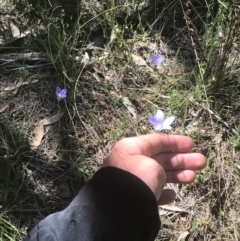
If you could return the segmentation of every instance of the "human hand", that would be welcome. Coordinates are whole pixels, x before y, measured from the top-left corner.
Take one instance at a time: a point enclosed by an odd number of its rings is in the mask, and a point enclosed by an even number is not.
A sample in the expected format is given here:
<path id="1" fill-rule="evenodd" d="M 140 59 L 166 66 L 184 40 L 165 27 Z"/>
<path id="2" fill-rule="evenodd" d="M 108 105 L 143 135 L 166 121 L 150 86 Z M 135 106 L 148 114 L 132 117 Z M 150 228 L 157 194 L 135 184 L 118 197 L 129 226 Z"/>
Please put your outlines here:
<path id="1" fill-rule="evenodd" d="M 148 185 L 148 186 L 153 192 L 160 206 L 171 202 L 175 199 L 176 193 L 170 189 L 163 189 L 166 183 L 180 183 L 185 184 L 193 182 L 195 178 L 195 170 L 200 170 L 204 168 L 206 164 L 206 159 L 201 153 L 191 153 L 194 144 L 191 138 L 186 136 L 170 135 L 150 134 L 147 135 L 122 139 L 115 144 L 110 154 L 103 163 L 103 167 L 110 166 L 122 169 L 135 175 Z"/>

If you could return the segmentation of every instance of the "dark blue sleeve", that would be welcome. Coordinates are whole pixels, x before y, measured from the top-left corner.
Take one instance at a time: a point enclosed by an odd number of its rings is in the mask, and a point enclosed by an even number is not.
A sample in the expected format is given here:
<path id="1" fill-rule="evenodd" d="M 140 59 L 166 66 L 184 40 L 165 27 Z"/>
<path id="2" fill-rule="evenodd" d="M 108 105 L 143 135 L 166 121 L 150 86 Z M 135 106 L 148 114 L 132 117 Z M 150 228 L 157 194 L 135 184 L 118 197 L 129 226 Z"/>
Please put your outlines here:
<path id="1" fill-rule="evenodd" d="M 93 177 L 83 188 L 67 208 L 60 212 L 48 216 L 32 229 L 24 240 L 25 241 L 114 241 L 153 241 L 157 235 L 160 227 L 160 222 L 157 202 L 155 196 L 146 184 L 134 175 L 119 169 L 111 167 L 105 167 L 96 172 Z"/>

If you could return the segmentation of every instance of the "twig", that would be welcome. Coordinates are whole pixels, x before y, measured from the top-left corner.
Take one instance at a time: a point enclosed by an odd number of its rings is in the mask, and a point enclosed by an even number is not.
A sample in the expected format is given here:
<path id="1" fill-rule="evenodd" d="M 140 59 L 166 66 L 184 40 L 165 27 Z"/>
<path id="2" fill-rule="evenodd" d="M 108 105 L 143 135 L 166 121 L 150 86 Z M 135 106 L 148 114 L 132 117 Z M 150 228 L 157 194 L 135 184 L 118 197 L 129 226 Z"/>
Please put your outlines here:
<path id="1" fill-rule="evenodd" d="M 0 60 L 3 61 L 9 62 L 22 60 L 33 61 L 45 61 L 49 62 L 49 58 L 48 58 L 47 54 L 46 54 L 39 52 L 30 52 L 28 53 L 14 53 L 0 54 Z"/>

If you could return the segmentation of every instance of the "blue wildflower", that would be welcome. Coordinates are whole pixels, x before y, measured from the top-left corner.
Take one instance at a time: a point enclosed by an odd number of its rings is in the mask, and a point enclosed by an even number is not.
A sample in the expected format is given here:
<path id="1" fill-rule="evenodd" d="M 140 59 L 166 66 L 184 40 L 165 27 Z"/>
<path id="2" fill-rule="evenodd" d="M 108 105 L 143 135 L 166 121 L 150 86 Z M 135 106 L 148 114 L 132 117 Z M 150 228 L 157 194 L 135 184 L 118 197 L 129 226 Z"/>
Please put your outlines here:
<path id="1" fill-rule="evenodd" d="M 175 118 L 174 116 L 168 117 L 165 118 L 164 112 L 160 110 L 157 111 L 155 116 L 152 116 L 148 117 L 149 122 L 153 125 L 154 129 L 159 131 L 164 130 L 169 130 L 173 127 L 170 126 L 173 122 Z"/>
<path id="2" fill-rule="evenodd" d="M 153 57 L 152 55 L 152 60 L 157 67 L 159 68 L 162 63 L 164 60 L 164 56 L 162 55 L 154 55 Z"/>
<path id="3" fill-rule="evenodd" d="M 65 89 L 61 89 L 61 88 L 57 86 L 56 91 L 57 99 L 60 100 L 66 98 L 67 90 Z"/>

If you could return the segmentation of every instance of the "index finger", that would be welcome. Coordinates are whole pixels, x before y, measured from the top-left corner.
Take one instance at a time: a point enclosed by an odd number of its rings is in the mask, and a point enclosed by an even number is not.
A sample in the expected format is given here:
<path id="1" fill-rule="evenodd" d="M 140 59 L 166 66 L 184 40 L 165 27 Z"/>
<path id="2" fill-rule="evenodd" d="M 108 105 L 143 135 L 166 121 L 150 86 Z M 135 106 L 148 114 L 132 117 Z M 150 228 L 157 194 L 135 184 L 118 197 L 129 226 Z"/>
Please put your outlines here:
<path id="1" fill-rule="evenodd" d="M 152 134 L 148 134 L 150 135 L 146 135 L 135 137 L 127 138 L 120 141 L 126 148 L 127 153 L 131 155 L 144 155 L 150 157 L 151 157 L 160 153 L 167 152 L 178 152 L 182 153 L 191 152 L 191 151 L 193 147 L 193 141 L 190 137 L 179 135 L 168 135 Z"/>

